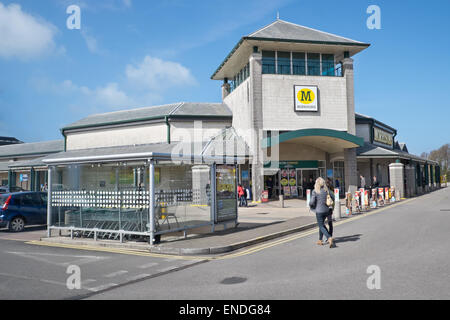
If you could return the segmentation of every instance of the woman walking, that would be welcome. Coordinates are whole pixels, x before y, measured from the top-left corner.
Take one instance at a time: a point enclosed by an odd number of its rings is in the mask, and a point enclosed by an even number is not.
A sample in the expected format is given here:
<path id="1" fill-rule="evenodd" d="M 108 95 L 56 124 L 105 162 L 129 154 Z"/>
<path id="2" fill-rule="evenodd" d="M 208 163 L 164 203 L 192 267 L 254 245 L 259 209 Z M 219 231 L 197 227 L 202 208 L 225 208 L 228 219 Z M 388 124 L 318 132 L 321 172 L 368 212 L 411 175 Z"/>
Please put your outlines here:
<path id="1" fill-rule="evenodd" d="M 334 204 L 334 196 L 332 192 L 330 192 L 323 178 L 319 177 L 316 181 L 311 197 L 310 204 L 309 204 L 312 211 L 316 213 L 316 216 L 319 228 L 319 241 L 317 242 L 318 246 L 323 244 L 322 239 L 324 235 L 330 247 L 330 248 L 334 247 L 334 242 L 332 237 L 328 231 L 324 224 L 325 220 L 329 214 L 331 205 L 330 198 Z"/>

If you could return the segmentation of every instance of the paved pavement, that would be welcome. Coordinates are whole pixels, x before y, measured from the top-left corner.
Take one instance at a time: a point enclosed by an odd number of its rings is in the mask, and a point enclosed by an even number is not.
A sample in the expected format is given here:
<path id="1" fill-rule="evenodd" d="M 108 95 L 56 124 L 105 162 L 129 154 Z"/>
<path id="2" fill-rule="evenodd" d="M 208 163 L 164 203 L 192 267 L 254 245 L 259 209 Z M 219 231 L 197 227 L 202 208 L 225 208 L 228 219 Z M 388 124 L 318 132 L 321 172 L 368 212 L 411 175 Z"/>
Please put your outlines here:
<path id="1" fill-rule="evenodd" d="M 188 235 L 185 239 L 181 234 L 165 236 L 160 244 L 150 247 L 147 243 L 127 242 L 122 244 L 117 241 L 112 241 L 85 239 L 62 237 L 42 238 L 43 242 L 62 243 L 72 245 L 99 246 L 104 247 L 127 248 L 145 250 L 156 253 L 179 255 L 201 255 L 222 254 L 260 243 L 296 233 L 313 228 L 317 226 L 315 215 L 306 206 L 306 200 L 287 200 L 282 210 L 277 201 L 246 208 L 239 208 L 239 223 L 237 227 L 231 227 L 211 234 L 211 227 L 206 227 L 195 232 L 188 231 Z M 341 213 L 345 212 L 342 200 L 341 202 Z M 343 219 L 353 218 L 351 217 L 343 217 Z"/>

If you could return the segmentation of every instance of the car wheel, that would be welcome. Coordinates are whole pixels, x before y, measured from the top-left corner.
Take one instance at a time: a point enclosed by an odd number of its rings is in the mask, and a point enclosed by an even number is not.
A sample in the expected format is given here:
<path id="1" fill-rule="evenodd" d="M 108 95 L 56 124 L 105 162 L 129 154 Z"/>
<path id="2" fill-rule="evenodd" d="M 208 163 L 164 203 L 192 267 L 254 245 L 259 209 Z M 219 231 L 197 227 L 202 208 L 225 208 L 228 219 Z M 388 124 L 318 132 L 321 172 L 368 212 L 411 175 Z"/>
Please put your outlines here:
<path id="1" fill-rule="evenodd" d="M 16 217 L 12 219 L 9 224 L 9 230 L 13 232 L 19 232 L 23 231 L 25 226 L 25 222 L 23 218 L 19 217 Z"/>

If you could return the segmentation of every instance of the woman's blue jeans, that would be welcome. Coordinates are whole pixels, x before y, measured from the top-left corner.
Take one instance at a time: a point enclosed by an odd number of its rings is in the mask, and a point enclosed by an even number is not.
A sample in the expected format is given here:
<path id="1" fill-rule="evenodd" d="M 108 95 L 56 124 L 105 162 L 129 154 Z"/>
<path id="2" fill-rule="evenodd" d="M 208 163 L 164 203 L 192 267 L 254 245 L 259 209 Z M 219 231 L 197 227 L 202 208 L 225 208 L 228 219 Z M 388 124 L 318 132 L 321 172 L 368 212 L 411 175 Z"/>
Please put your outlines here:
<path id="1" fill-rule="evenodd" d="M 316 218 L 318 223 L 319 229 L 319 240 L 322 240 L 323 236 L 325 236 L 327 241 L 331 236 L 326 228 L 324 223 L 325 221 L 325 220 L 329 214 L 329 212 L 324 212 L 326 213 L 316 213 Z"/>

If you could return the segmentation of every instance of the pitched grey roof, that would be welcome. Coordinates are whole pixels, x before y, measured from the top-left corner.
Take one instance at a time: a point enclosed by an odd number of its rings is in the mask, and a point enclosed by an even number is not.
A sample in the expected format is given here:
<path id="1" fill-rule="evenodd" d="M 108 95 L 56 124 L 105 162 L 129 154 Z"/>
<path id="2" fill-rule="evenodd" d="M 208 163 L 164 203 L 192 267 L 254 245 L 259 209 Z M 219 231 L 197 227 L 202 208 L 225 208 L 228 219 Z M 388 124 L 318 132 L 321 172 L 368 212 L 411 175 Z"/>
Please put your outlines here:
<path id="1" fill-rule="evenodd" d="M 10 162 L 8 167 L 11 169 L 22 168 L 44 167 L 48 166 L 42 160 L 46 157 L 35 158 L 37 159 L 20 161 Z"/>
<path id="2" fill-rule="evenodd" d="M 216 117 L 231 118 L 232 114 L 230 110 L 225 104 L 219 103 L 197 103 L 184 102 L 178 103 L 157 106 L 153 106 L 107 113 L 91 115 L 67 126 L 62 129 L 64 130 L 75 129 L 118 124 L 145 121 L 157 119 L 162 119 L 165 117 L 173 118 L 192 117 Z"/>
<path id="3" fill-rule="evenodd" d="M 266 41 L 316 45 L 325 45 L 345 47 L 345 51 L 349 51 L 351 56 L 365 49 L 371 45 L 369 44 L 354 40 L 340 36 L 310 28 L 278 19 L 272 23 L 246 36 L 242 37 L 239 41 L 227 56 L 211 77 L 214 80 L 224 79 L 223 75 L 217 76 L 228 61 L 232 60 L 235 53 L 243 50 L 249 52 L 254 45 L 259 45 L 254 42 Z"/>
<path id="4" fill-rule="evenodd" d="M 248 38 L 258 38 L 275 39 L 290 40 L 323 43 L 335 43 L 351 45 L 361 45 L 368 46 L 368 44 L 353 40 L 329 33 L 310 28 L 296 24 L 281 20 L 276 20 L 276 21 L 265 27 L 249 35 Z"/>
<path id="5" fill-rule="evenodd" d="M 368 143 L 365 143 L 364 146 L 357 148 L 357 156 L 365 158 L 394 158 L 410 159 L 421 162 L 426 162 L 435 164 L 439 164 L 437 162 L 420 157 L 401 150 L 395 150 L 388 149 Z"/>
<path id="6" fill-rule="evenodd" d="M 14 137 L 0 137 L 0 146 L 3 145 L 7 145 L 14 144 L 23 143 L 23 142 Z"/>
<path id="7" fill-rule="evenodd" d="M 369 121 L 373 123 L 375 123 L 381 126 L 391 130 L 395 132 L 397 132 L 398 131 L 394 128 L 372 117 L 358 113 L 355 113 L 355 119 L 356 123 L 361 122 L 365 122 Z"/>
<path id="8" fill-rule="evenodd" d="M 26 143 L 0 146 L 0 158 L 7 157 L 29 156 L 36 155 L 42 155 L 59 152 L 64 150 L 64 140 L 55 140 L 53 141 L 48 141 L 32 143 Z"/>

